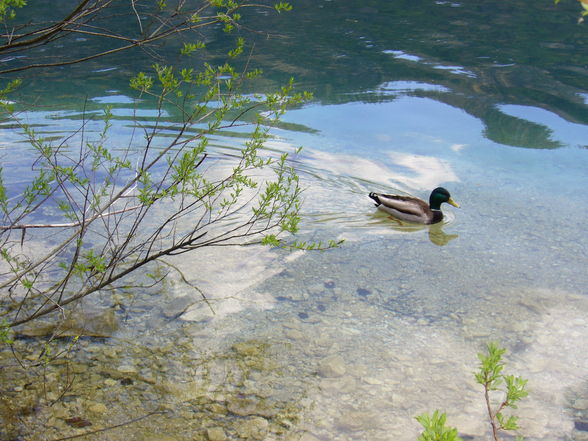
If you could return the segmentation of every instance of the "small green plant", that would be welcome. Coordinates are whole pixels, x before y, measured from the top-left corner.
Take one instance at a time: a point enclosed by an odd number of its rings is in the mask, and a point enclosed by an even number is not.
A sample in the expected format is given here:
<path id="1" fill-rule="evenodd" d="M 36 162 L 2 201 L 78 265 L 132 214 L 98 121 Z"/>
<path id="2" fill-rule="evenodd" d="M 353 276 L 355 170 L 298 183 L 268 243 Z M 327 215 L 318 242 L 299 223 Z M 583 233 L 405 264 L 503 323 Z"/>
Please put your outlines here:
<path id="1" fill-rule="evenodd" d="M 0 22 L 4 22 L 8 19 L 13 19 L 16 15 L 15 9 L 24 7 L 26 4 L 26 0 L 0 0 Z"/>
<path id="2" fill-rule="evenodd" d="M 516 409 L 519 401 L 529 394 L 526 388 L 527 380 L 513 375 L 504 375 L 503 371 L 505 364 L 502 359 L 506 349 L 500 348 L 496 343 L 490 342 L 487 346 L 487 353 L 477 354 L 480 361 L 479 370 L 474 374 L 476 381 L 484 387 L 484 393 L 485 401 L 494 441 L 499 441 L 498 434 L 502 431 L 513 431 L 519 429 L 518 418 L 513 415 L 507 416 L 503 413 L 506 408 Z M 424 430 L 417 440 L 421 441 L 461 441 L 457 429 L 445 426 L 446 420 L 446 414 L 435 410 L 432 416 L 426 413 L 416 417 L 417 421 L 423 426 Z M 501 396 L 497 403 L 493 401 L 491 395 L 497 395 Z M 517 436 L 516 441 L 523 441 L 523 436 Z"/>
<path id="3" fill-rule="evenodd" d="M 432 416 L 428 414 L 423 414 L 416 417 L 417 421 L 423 426 L 424 430 L 417 440 L 419 441 L 461 441 L 462 439 L 458 436 L 458 432 L 456 428 L 445 426 L 446 420 L 446 414 L 435 410 Z"/>
<path id="4" fill-rule="evenodd" d="M 503 374 L 504 364 L 502 358 L 506 350 L 500 347 L 495 343 L 492 342 L 487 344 L 487 354 L 479 353 L 478 357 L 480 360 L 480 366 L 479 371 L 475 373 L 476 381 L 484 387 L 485 400 L 489 418 L 492 429 L 494 440 L 498 441 L 498 433 L 501 431 L 511 431 L 519 429 L 518 421 L 518 417 L 511 415 L 507 417 L 503 412 L 506 408 L 516 409 L 519 401 L 528 395 L 526 388 L 527 381 L 521 377 L 517 377 Z M 493 406 L 490 395 L 494 391 L 500 391 L 503 397 L 498 404 Z M 516 440 L 522 440 L 523 438 L 519 436 Z M 501 388 L 504 382 L 505 387 Z"/>
<path id="5" fill-rule="evenodd" d="M 12 335 L 12 331 L 7 320 L 6 319 L 2 319 L 0 323 L 0 346 L 3 345 L 9 345 L 13 343 Z"/>

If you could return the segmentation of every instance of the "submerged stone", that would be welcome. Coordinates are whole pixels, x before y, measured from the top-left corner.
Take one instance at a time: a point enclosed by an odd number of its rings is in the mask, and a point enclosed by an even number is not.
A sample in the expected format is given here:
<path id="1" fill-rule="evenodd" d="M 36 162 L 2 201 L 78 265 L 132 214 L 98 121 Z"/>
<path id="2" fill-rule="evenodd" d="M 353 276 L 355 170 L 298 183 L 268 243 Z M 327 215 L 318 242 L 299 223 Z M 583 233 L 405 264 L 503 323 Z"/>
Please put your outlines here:
<path id="1" fill-rule="evenodd" d="M 120 366 L 119 366 L 117 370 L 121 373 L 124 374 L 137 374 L 138 372 L 137 368 L 136 367 L 129 364 L 124 364 Z"/>
<path id="2" fill-rule="evenodd" d="M 267 433 L 269 426 L 269 422 L 265 418 L 261 417 L 254 417 L 249 419 L 248 419 L 241 425 L 237 429 L 239 434 L 242 438 L 258 440 L 264 440 Z"/>
<path id="3" fill-rule="evenodd" d="M 349 411 L 337 417 L 336 423 L 337 427 L 344 431 L 352 431 L 352 432 L 369 429 L 371 427 L 378 427 L 378 422 L 373 414 L 367 412 L 357 411 Z"/>
<path id="4" fill-rule="evenodd" d="M 319 441 L 319 438 L 318 438 L 311 434 L 307 432 L 303 434 L 298 438 L 296 439 L 299 441 Z"/>
<path id="5" fill-rule="evenodd" d="M 240 342 L 233 345 L 232 348 L 238 354 L 242 356 L 252 357 L 261 355 L 266 348 L 266 344 L 256 341 L 250 341 Z"/>
<path id="6" fill-rule="evenodd" d="M 221 427 L 213 427 L 207 429 L 206 432 L 207 437 L 208 441 L 225 441 L 227 438 L 226 434 L 223 428 Z"/>
<path id="7" fill-rule="evenodd" d="M 171 301 L 162 306 L 162 315 L 169 319 L 178 317 L 188 310 L 196 302 L 193 297 L 187 296 L 182 296 L 180 297 L 176 297 Z"/>
<path id="8" fill-rule="evenodd" d="M 248 416 L 253 415 L 257 413 L 257 401 L 249 398 L 233 398 L 228 402 L 227 407 L 230 412 L 236 415 L 241 416 Z"/>
<path id="9" fill-rule="evenodd" d="M 343 376 L 346 372 L 346 368 L 345 363 L 342 357 L 338 355 L 334 355 L 326 358 L 322 360 L 318 368 L 318 372 L 320 376 L 330 378 Z"/>
<path id="10" fill-rule="evenodd" d="M 87 409 L 92 413 L 101 415 L 106 413 L 108 410 L 106 406 L 102 403 L 92 403 L 88 405 Z"/>
<path id="11" fill-rule="evenodd" d="M 579 410 L 584 410 L 588 409 L 588 399 L 581 398 L 574 401 L 573 408 Z"/>
<path id="12" fill-rule="evenodd" d="M 285 338 L 286 337 L 291 340 L 302 340 L 306 338 L 304 333 L 296 329 L 288 329 L 284 331 Z"/>
<path id="13" fill-rule="evenodd" d="M 366 297 L 370 295 L 371 293 L 371 291 L 367 289 L 363 288 L 357 288 L 356 292 L 357 292 L 358 295 L 362 297 Z"/>
<path id="14" fill-rule="evenodd" d="M 17 334 L 29 337 L 40 337 L 52 335 L 60 337 L 84 336 L 105 338 L 111 337 L 118 328 L 118 323 L 114 309 L 106 309 L 108 310 L 90 311 L 77 311 L 71 314 L 66 320 L 50 322 L 34 322 L 21 329 L 17 330 Z"/>

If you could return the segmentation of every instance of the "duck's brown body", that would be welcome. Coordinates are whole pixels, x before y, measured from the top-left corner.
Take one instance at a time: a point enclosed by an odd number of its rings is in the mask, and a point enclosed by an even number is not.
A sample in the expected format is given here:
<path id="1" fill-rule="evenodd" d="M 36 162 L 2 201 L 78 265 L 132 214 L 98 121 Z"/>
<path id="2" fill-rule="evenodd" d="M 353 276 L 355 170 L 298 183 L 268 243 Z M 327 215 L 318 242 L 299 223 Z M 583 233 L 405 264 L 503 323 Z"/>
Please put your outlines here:
<path id="1" fill-rule="evenodd" d="M 370 193 L 369 197 L 375 201 L 377 208 L 390 214 L 399 219 L 411 222 L 423 224 L 434 224 L 440 222 L 443 218 L 443 214 L 440 209 L 441 203 L 446 202 L 454 206 L 459 207 L 459 205 L 452 200 L 448 191 L 442 188 L 436 188 L 431 194 L 430 200 L 429 204 L 422 200 L 415 197 L 375 193 Z"/>

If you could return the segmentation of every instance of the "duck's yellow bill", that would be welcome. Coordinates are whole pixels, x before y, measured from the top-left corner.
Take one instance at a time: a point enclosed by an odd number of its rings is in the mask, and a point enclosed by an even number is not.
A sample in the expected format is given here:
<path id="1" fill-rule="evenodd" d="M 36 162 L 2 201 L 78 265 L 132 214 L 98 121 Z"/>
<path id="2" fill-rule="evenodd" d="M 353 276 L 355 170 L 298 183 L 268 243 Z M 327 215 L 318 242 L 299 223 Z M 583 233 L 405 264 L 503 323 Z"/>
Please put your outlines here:
<path id="1" fill-rule="evenodd" d="M 459 204 L 455 202 L 452 198 L 449 198 L 449 200 L 447 202 L 451 205 L 457 208 L 460 208 Z"/>

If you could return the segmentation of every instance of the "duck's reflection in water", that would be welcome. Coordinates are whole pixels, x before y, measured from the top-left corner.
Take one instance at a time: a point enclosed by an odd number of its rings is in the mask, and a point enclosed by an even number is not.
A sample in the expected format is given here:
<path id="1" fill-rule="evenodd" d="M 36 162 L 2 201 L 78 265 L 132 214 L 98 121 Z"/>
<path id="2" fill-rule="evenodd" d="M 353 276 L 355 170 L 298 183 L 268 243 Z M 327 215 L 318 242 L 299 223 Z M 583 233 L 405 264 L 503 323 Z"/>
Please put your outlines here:
<path id="1" fill-rule="evenodd" d="M 443 246 L 460 236 L 457 234 L 448 234 L 442 229 L 452 222 L 453 218 L 451 215 L 447 217 L 441 222 L 430 225 L 424 225 L 403 221 L 380 211 L 376 211 L 373 215 L 374 220 L 376 220 L 378 224 L 385 224 L 394 230 L 403 233 L 412 233 L 425 230 L 428 230 L 428 235 L 431 242 L 436 245 Z"/>

